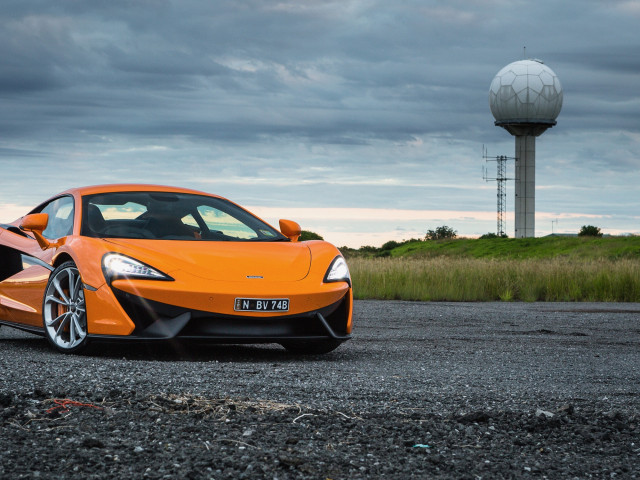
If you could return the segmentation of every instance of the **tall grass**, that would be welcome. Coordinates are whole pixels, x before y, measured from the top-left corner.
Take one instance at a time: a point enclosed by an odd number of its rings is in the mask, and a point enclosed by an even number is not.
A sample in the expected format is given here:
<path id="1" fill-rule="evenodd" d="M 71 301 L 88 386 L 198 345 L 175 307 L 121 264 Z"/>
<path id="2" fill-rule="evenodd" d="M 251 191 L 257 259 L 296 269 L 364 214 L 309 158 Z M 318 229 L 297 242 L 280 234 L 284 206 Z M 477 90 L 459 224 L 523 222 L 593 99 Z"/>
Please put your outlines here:
<path id="1" fill-rule="evenodd" d="M 356 298 L 394 299 L 432 301 L 509 301 L 513 300 L 530 301 L 587 301 L 640 302 L 640 260 L 633 259 L 611 260 L 581 260 L 561 258 L 515 260 L 511 259 L 455 258 L 441 256 L 433 258 L 350 258 L 349 262 Z"/>

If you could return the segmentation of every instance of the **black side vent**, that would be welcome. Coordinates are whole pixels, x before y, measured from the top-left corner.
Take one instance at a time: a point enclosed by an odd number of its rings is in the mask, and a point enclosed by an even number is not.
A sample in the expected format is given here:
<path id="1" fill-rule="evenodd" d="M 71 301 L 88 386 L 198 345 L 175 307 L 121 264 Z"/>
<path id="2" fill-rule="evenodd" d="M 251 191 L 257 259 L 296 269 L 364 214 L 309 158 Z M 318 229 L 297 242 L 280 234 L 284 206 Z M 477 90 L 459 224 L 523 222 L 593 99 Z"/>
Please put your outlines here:
<path id="1" fill-rule="evenodd" d="M 112 287 L 114 294 L 122 307 L 136 326 L 134 334 L 139 333 L 158 320 L 163 320 L 176 317 L 188 311 L 182 308 L 150 300 L 116 289 Z"/>
<path id="2" fill-rule="evenodd" d="M 338 335 L 346 335 L 346 331 L 349 308 L 349 296 L 345 294 L 345 296 L 338 306 L 332 313 L 325 317 L 328 323 L 334 332 Z"/>

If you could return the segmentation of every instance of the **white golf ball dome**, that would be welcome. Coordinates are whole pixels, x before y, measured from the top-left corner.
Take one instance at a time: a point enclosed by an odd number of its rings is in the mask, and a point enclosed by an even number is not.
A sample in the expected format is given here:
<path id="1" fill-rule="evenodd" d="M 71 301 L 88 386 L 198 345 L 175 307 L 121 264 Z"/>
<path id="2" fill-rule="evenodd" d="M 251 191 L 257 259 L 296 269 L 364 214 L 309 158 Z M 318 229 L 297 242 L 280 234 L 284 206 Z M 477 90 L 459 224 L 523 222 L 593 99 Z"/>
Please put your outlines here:
<path id="1" fill-rule="evenodd" d="M 563 99 L 563 91 L 559 80 L 553 70 L 538 60 L 520 60 L 507 65 L 496 74 L 490 86 L 489 97 L 490 108 L 497 124 L 506 123 L 537 123 L 554 125 L 562 107 Z"/>

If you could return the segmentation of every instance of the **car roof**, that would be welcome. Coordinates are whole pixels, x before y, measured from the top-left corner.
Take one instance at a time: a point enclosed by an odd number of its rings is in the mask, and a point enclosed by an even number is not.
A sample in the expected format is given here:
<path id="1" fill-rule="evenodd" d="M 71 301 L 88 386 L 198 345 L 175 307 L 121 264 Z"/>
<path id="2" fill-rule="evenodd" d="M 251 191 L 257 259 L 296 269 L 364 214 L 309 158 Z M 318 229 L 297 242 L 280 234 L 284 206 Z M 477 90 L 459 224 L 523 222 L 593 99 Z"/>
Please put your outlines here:
<path id="1" fill-rule="evenodd" d="M 211 196 L 212 197 L 222 198 L 220 196 L 200 191 L 185 188 L 169 186 L 148 184 L 106 184 L 102 185 L 99 185 L 71 188 L 59 194 L 59 195 L 70 194 L 78 194 L 81 196 L 101 193 L 145 191 L 180 193 L 184 193 Z"/>

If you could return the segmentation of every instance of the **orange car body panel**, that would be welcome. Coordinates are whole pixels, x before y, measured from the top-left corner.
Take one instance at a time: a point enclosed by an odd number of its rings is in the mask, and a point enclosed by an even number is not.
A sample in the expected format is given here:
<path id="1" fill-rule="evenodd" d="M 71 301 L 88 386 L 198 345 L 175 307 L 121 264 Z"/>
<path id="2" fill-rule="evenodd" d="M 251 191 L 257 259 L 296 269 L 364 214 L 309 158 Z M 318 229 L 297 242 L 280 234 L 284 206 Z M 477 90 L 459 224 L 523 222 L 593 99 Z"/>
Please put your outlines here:
<path id="1" fill-rule="evenodd" d="M 88 333 L 100 335 L 129 335 L 135 330 L 135 324 L 126 314 L 122 308 L 114 298 L 108 286 L 105 285 L 95 291 L 85 290 L 85 296 L 87 315 L 91 319 L 88 323 Z"/>
<path id="2" fill-rule="evenodd" d="M 49 270 L 41 266 L 33 266 L 15 275 L 10 279 L 4 282 L 0 291 L 0 302 L 8 311 L 8 315 L 13 322 L 34 326 L 42 326 L 42 314 L 41 316 L 43 297 L 42 293 L 46 287 L 50 272 Z"/>
<path id="3" fill-rule="evenodd" d="M 39 327 L 42 323 L 41 311 L 42 307 L 42 293 L 49 277 L 49 270 L 39 265 L 32 265 L 6 280 L 0 284 L 0 313 L 4 306 L 5 316 L 15 322 Z M 53 251 L 42 251 L 36 241 L 8 232 L 2 232 L 0 243 L 8 247 L 24 252 L 28 255 L 39 258 L 45 263 L 50 263 L 54 255 Z"/>
<path id="4" fill-rule="evenodd" d="M 311 253 L 309 247 L 303 243 L 284 243 L 216 242 L 200 241 L 107 239 L 108 243 L 112 244 L 112 251 L 126 254 L 135 258 L 143 256 L 149 264 L 171 276 L 173 271 L 187 267 L 191 273 L 202 281 L 208 280 L 237 281 L 247 281 L 247 276 L 262 276 L 265 281 L 274 282 L 303 280 L 309 273 L 311 261 Z"/>
<path id="5" fill-rule="evenodd" d="M 234 311 L 235 298 L 290 299 L 290 306 L 287 312 L 251 312 L 252 317 L 264 318 L 302 314 L 334 304 L 344 298 L 348 309 L 346 333 L 352 333 L 353 296 L 350 284 L 345 282 L 324 283 L 324 276 L 333 259 L 340 254 L 334 246 L 323 241 L 291 242 L 237 242 L 96 238 L 80 236 L 82 216 L 82 196 L 99 193 L 137 191 L 157 191 L 192 194 L 221 198 L 207 193 L 182 188 L 136 184 L 123 185 L 119 184 L 70 189 L 53 198 L 65 195 L 74 197 L 75 204 L 73 233 L 60 242 L 52 242 L 52 248 L 42 251 L 34 240 L 1 229 L 0 243 L 33 256 L 54 267 L 71 258 L 78 267 L 84 283 L 89 335 L 130 336 L 136 326 L 115 297 L 112 288 L 146 299 L 183 308 L 231 316 L 247 314 Z M 0 319 L 9 317 L 9 321 L 34 326 L 41 326 L 42 295 L 50 272 L 42 266 L 32 266 L 0 283 Z M 110 252 L 120 253 L 139 260 L 170 276 L 174 281 L 142 279 L 114 279 L 109 286 L 102 269 L 102 256 Z M 21 224 L 18 220 L 11 225 Z"/>

